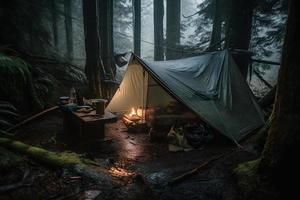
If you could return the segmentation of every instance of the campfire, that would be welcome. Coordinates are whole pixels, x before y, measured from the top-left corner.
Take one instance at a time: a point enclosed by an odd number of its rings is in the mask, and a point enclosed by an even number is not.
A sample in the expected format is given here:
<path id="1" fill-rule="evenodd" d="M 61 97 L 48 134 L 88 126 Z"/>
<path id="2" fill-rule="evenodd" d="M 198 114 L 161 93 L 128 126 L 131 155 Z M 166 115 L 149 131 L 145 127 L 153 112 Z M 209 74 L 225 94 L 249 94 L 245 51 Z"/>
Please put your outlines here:
<path id="1" fill-rule="evenodd" d="M 145 126 L 145 110 L 142 108 L 137 108 L 132 107 L 130 112 L 123 115 L 123 121 L 128 128 L 129 130 L 133 130 L 133 133 L 136 130 L 140 130 L 140 128 Z"/>
<path id="2" fill-rule="evenodd" d="M 133 106 L 130 113 L 125 113 L 123 118 L 127 118 L 125 119 L 133 122 L 144 121 L 144 110 L 141 108 L 135 109 Z"/>
<path id="3" fill-rule="evenodd" d="M 134 107 L 132 107 L 130 114 L 129 112 L 129 117 L 133 117 L 137 116 L 137 114 Z"/>

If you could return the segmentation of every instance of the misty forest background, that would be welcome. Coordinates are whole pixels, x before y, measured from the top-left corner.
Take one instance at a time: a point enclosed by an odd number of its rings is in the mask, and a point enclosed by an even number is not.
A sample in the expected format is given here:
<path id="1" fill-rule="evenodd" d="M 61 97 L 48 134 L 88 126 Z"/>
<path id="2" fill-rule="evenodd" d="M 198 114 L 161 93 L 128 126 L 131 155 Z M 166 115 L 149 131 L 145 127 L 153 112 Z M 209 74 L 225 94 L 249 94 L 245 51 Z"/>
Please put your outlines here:
<path id="1" fill-rule="evenodd" d="M 0 2 L 0 135 L 6 138 L 0 140 L 1 145 L 11 145 L 10 140 L 5 137 L 15 138 L 9 129 L 32 114 L 57 104 L 57 97 L 64 95 L 68 96 L 71 88 L 75 87 L 80 95 L 93 98 L 98 97 L 111 99 L 126 68 L 117 66 L 121 62 L 119 58 L 129 52 L 133 52 L 143 58 L 151 60 L 167 60 L 195 56 L 205 51 L 230 50 L 242 74 L 249 84 L 265 114 L 266 124 L 258 132 L 254 142 L 260 145 L 257 159 L 240 165 L 238 174 L 251 195 L 255 195 L 267 186 L 264 182 L 275 183 L 276 187 L 288 188 L 288 191 L 298 192 L 293 182 L 299 169 L 296 159 L 299 151 L 299 90 L 300 86 L 298 60 L 300 50 L 297 28 L 300 18 L 297 13 L 299 9 L 299 1 L 293 0 L 156 0 L 114 0 L 110 1 L 90 0 L 12 0 Z M 266 194 L 275 194 L 276 189 Z"/>
<path id="2" fill-rule="evenodd" d="M 99 5 L 99 20 L 98 24 L 102 43 L 101 57 L 105 70 L 104 79 L 115 81 L 118 77 L 119 72 L 126 69 L 117 68 L 112 64 L 114 55 L 129 52 L 134 52 L 143 58 L 158 60 L 173 59 L 192 56 L 204 51 L 231 48 L 249 50 L 253 59 L 274 61 L 275 65 L 253 62 L 247 70 L 247 79 L 255 94 L 259 97 L 264 96 L 275 84 L 279 66 L 275 63 L 280 61 L 282 45 L 284 36 L 284 26 L 287 16 L 287 1 L 277 0 L 258 0 L 245 3 L 241 1 L 209 0 L 146 0 L 137 1 L 131 0 L 115 0 L 105 5 Z M 86 47 L 87 43 L 84 28 L 85 27 L 83 1 L 79 0 L 58 0 L 54 1 L 38 0 L 14 0 L 0 2 L 0 15 L 1 25 L 0 42 L 1 54 L 0 61 L 2 74 L 9 75 L 0 77 L 3 83 L 0 87 L 2 99 L 11 103 L 20 108 L 24 104 L 30 107 L 43 107 L 55 91 L 59 91 L 62 86 L 69 87 L 76 83 L 85 81 Z M 246 13 L 243 19 L 234 21 L 240 10 Z M 11 65 L 19 66 L 15 68 L 8 67 Z M 23 87 L 27 87 L 25 94 Z M 16 93 L 12 98 L 11 93 Z"/>

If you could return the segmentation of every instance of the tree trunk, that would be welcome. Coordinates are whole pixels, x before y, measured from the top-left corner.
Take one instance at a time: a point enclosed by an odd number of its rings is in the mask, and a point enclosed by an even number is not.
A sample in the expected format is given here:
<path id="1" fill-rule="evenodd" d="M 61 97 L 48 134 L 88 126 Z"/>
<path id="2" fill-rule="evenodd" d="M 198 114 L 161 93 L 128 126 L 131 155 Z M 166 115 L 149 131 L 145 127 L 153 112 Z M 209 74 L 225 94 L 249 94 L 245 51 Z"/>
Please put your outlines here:
<path id="1" fill-rule="evenodd" d="M 50 1 L 51 7 L 51 11 L 52 23 L 53 39 L 55 49 L 59 48 L 58 47 L 58 38 L 57 23 L 58 19 L 57 6 L 56 1 Z"/>
<path id="2" fill-rule="evenodd" d="M 213 26 L 212 30 L 210 43 L 209 46 L 209 50 L 217 50 L 221 48 L 221 15 L 220 0 L 213 0 L 214 17 L 213 18 Z"/>
<path id="3" fill-rule="evenodd" d="M 277 90 L 274 108 L 273 109 L 271 125 L 268 135 L 268 138 L 262 154 L 259 166 L 259 172 L 272 179 L 277 186 L 288 189 L 289 195 L 290 195 L 299 191 L 294 189 L 297 187 L 296 182 L 299 180 L 295 178 L 299 176 L 299 163 L 297 158 L 299 158 L 300 130 L 300 79 L 299 80 L 300 72 L 299 61 L 300 43 L 299 37 L 300 31 L 295 27 L 299 26 L 300 18 L 298 10 L 299 10 L 300 2 L 295 0 L 290 0 L 289 11 L 286 33 L 283 50 L 281 66 L 279 72 Z"/>
<path id="4" fill-rule="evenodd" d="M 252 23 L 253 11 L 255 7 L 255 0 L 244 1 L 246 0 L 231 0 L 231 3 L 229 11 L 228 24 L 227 29 L 228 27 L 226 38 L 226 46 L 227 48 L 247 50 L 249 49 L 250 39 L 251 39 Z M 242 74 L 246 79 L 248 71 L 248 67 L 250 59 L 249 54 L 245 53 L 240 53 L 234 57 L 237 64 Z"/>
<path id="5" fill-rule="evenodd" d="M 102 79 L 105 71 L 104 69 L 102 60 L 100 56 L 101 50 L 101 45 L 99 30 L 98 16 L 97 7 L 97 0 L 82 0 L 83 6 L 84 30 L 85 38 L 86 60 L 85 72 L 87 77 L 90 92 L 92 98 L 98 98 L 102 97 L 101 79 Z"/>
<path id="6" fill-rule="evenodd" d="M 99 22 L 101 43 L 101 57 L 103 61 L 103 65 L 104 65 L 106 79 L 112 80 L 114 79 L 115 71 L 115 67 L 113 61 L 113 2 L 109 0 L 105 0 L 107 1 L 98 1 L 99 5 L 98 4 L 99 12 Z"/>
<path id="7" fill-rule="evenodd" d="M 166 58 L 167 60 L 179 58 L 181 57 L 181 55 L 178 48 L 180 44 L 180 13 L 181 15 L 180 8 L 180 0 L 167 0 L 167 22 L 166 41 Z"/>
<path id="8" fill-rule="evenodd" d="M 134 13 L 134 53 L 139 56 L 141 55 L 141 0 L 135 0 L 133 1 Z"/>
<path id="9" fill-rule="evenodd" d="M 73 59 L 73 34 L 72 17 L 72 9 L 71 0 L 64 0 L 64 10 L 65 20 L 66 36 L 67 54 L 66 54 L 69 61 Z"/>
<path id="10" fill-rule="evenodd" d="M 154 45 L 154 60 L 160 61 L 158 60 L 164 60 L 164 42 L 163 27 L 164 9 L 164 1 L 160 0 L 154 0 Z"/>
<path id="11" fill-rule="evenodd" d="M 274 102 L 275 97 L 276 93 L 276 86 L 274 86 L 267 94 L 258 101 L 258 103 L 261 107 L 262 108 L 264 109 L 272 105 Z"/>

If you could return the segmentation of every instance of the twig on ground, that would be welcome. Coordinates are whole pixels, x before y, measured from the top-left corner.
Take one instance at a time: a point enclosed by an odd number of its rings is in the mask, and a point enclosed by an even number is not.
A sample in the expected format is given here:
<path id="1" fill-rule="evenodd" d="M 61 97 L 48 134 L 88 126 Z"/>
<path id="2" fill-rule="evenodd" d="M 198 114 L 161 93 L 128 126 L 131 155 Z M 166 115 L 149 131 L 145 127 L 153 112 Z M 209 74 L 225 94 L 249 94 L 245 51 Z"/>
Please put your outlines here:
<path id="1" fill-rule="evenodd" d="M 180 175 L 176 177 L 171 179 L 168 184 L 169 185 L 173 185 L 177 184 L 194 175 L 198 173 L 202 170 L 206 168 L 207 166 L 213 162 L 218 160 L 232 153 L 232 150 L 231 152 L 222 154 L 212 158 L 211 159 L 207 161 L 195 168 Z"/>

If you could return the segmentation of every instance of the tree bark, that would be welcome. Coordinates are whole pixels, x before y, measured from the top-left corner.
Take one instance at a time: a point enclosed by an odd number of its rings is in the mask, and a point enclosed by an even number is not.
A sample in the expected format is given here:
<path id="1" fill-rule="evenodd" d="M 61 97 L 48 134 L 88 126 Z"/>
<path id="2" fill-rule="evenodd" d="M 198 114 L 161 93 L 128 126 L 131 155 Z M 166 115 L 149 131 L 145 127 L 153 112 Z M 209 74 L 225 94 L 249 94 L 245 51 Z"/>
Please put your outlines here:
<path id="1" fill-rule="evenodd" d="M 53 38 L 54 46 L 57 50 L 58 46 L 58 36 L 57 23 L 58 19 L 57 6 L 56 1 L 50 1 L 51 6 L 51 10 L 52 24 Z"/>
<path id="2" fill-rule="evenodd" d="M 89 88 L 91 95 L 91 97 L 95 98 L 99 98 L 103 96 L 102 91 L 101 84 L 101 80 L 103 77 L 105 71 L 104 69 L 102 60 L 100 55 L 101 51 L 101 44 L 99 30 L 99 25 L 98 21 L 99 17 L 97 10 L 97 0 L 82 0 L 83 6 L 84 30 L 85 38 L 86 60 L 85 71 L 88 81 Z"/>
<path id="3" fill-rule="evenodd" d="M 267 94 L 258 101 L 258 103 L 261 107 L 262 108 L 264 109 L 268 107 L 274 103 L 274 101 L 276 93 L 276 86 L 274 86 Z"/>
<path id="4" fill-rule="evenodd" d="M 135 0 L 133 1 L 134 13 L 134 53 L 139 56 L 141 55 L 141 0 Z"/>
<path id="5" fill-rule="evenodd" d="M 212 30 L 210 43 L 209 46 L 209 50 L 217 50 L 221 48 L 221 27 L 222 23 L 221 19 L 221 15 L 220 0 L 213 0 L 214 17 L 213 18 L 213 26 Z"/>
<path id="6" fill-rule="evenodd" d="M 160 0 L 154 0 L 154 45 L 154 60 L 160 61 L 158 60 L 164 60 L 164 42 L 163 27 L 164 9 L 164 1 Z"/>
<path id="7" fill-rule="evenodd" d="M 286 33 L 283 50 L 281 66 L 279 71 L 276 97 L 272 115 L 272 119 L 267 141 L 264 148 L 259 166 L 259 172 L 274 181 L 277 186 L 283 189 L 284 194 L 292 194 L 298 192 L 296 189 L 298 179 L 295 178 L 299 176 L 299 163 L 297 159 L 299 157 L 300 131 L 300 79 L 299 57 L 300 47 L 299 37 L 300 31 L 296 28 L 300 23 L 299 11 L 300 2 L 295 0 L 290 0 L 289 11 Z"/>
<path id="8" fill-rule="evenodd" d="M 229 11 L 228 24 L 226 32 L 227 32 L 226 39 L 226 47 L 228 48 L 237 49 L 248 50 L 251 38 L 252 26 L 252 21 L 253 13 L 255 6 L 255 1 L 253 0 L 246 1 L 242 0 L 231 0 L 231 3 Z M 247 76 L 249 63 L 250 59 L 249 54 L 245 53 L 240 53 L 234 57 L 237 64 L 242 74 L 246 78 Z"/>
<path id="9" fill-rule="evenodd" d="M 64 0 L 64 10 L 65 20 L 66 36 L 67 54 L 66 54 L 69 61 L 73 59 L 73 33 L 72 16 L 72 9 L 71 0 Z"/>
<path id="10" fill-rule="evenodd" d="M 103 61 L 103 65 L 104 65 L 106 79 L 112 80 L 114 79 L 115 71 L 115 67 L 113 61 L 113 2 L 110 0 L 106 0 L 104 1 L 98 1 L 99 5 L 98 4 L 99 12 L 99 22 L 101 43 L 101 57 Z"/>
<path id="11" fill-rule="evenodd" d="M 180 0 L 167 0 L 167 22 L 166 41 L 166 58 L 167 60 L 179 58 L 181 57 L 179 50 L 177 50 L 180 44 L 180 9 L 180 2 L 181 4 Z"/>

